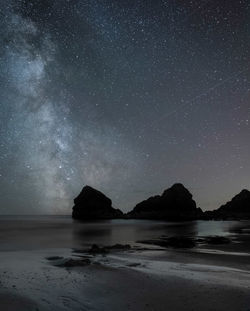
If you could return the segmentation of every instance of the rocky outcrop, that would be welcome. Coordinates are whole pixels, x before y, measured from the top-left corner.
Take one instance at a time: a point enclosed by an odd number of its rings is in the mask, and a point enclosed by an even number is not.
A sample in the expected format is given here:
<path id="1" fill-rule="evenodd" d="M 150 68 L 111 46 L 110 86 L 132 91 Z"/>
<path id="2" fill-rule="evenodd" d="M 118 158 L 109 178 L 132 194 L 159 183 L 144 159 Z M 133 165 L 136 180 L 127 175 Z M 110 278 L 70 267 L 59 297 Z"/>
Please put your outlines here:
<path id="1" fill-rule="evenodd" d="M 220 220 L 235 219 L 250 219 L 250 191 L 249 191 L 245 189 L 240 192 L 240 193 L 233 197 L 233 199 L 220 207 L 216 210 L 210 211 L 206 211 L 204 214 L 204 219 L 216 219 Z"/>
<path id="2" fill-rule="evenodd" d="M 85 220 L 96 219 L 107 219 L 122 218 L 123 214 L 120 210 L 112 208 L 112 201 L 101 192 L 89 186 L 85 186 L 82 190 L 80 194 L 73 200 L 75 204 L 73 208 L 72 217 L 75 219 Z"/>
<path id="3" fill-rule="evenodd" d="M 170 188 L 166 190 L 160 195 L 155 196 L 151 197 L 144 201 L 136 205 L 134 209 L 126 215 L 130 218 L 142 219 L 171 220 L 175 221 L 199 219 L 203 213 L 202 213 L 201 209 L 198 209 L 195 202 L 192 198 L 192 194 L 181 184 L 177 183 Z"/>

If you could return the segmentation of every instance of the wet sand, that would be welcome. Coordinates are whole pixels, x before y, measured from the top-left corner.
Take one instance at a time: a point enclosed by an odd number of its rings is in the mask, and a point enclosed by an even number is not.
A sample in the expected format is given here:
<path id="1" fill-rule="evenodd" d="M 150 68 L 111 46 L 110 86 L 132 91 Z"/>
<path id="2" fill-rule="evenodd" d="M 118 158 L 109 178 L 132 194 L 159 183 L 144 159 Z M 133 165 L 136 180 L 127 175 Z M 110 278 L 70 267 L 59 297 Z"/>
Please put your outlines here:
<path id="1" fill-rule="evenodd" d="M 119 311 L 131 310 L 136 311 L 201 311 L 250 311 L 250 222 L 195 222 L 185 223 L 133 222 L 75 223 L 69 218 L 43 218 L 30 219 L 4 218 L 0 221 L 0 310 L 7 311 Z M 188 249 L 161 248 L 157 246 L 134 243 L 139 240 L 157 238 L 163 235 L 172 236 L 181 235 L 195 238 L 201 236 L 205 237 L 213 233 L 230 238 L 232 243 L 217 245 L 200 244 L 196 247 Z M 120 251 L 112 249 L 106 254 L 91 254 L 86 251 L 93 242 L 102 245 L 112 245 L 116 243 L 131 244 L 132 248 Z"/>
<path id="2" fill-rule="evenodd" d="M 1 310 L 8 311 L 18 310 L 25 311 L 39 310 L 39 309 L 35 302 L 33 301 L 13 293 L 11 291 L 9 292 L 5 291 L 1 291 L 0 295 L 1 309 Z"/>
<path id="3" fill-rule="evenodd" d="M 146 310 L 154 311 L 196 310 L 215 310 L 250 311 L 250 273 L 249 269 L 235 268 L 228 259 L 227 266 L 216 264 L 216 260 L 208 256 L 207 263 L 204 255 L 197 254 L 196 262 L 192 259 L 196 254 L 189 252 L 177 252 L 157 251 L 143 251 L 117 252 L 106 255 L 90 256 L 91 264 L 83 267 L 77 267 L 67 268 L 54 266 L 52 261 L 48 261 L 46 257 L 55 255 L 67 258 L 79 259 L 80 254 L 74 256 L 70 249 L 51 249 L 44 251 L 2 252 L 0 272 L 1 288 L 0 294 L 1 302 L 1 310 L 18 311 L 38 310 L 42 311 L 83 310 L 113 311 L 120 310 Z"/>

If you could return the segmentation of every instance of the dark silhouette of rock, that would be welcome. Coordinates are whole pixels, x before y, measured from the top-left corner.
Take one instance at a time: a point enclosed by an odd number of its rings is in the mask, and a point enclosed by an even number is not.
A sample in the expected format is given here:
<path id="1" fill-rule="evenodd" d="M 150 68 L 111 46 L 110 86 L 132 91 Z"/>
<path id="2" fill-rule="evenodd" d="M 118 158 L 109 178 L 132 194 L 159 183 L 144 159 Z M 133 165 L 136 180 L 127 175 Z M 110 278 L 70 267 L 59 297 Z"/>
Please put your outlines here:
<path id="1" fill-rule="evenodd" d="M 193 248 L 196 246 L 196 242 L 194 238 L 186 236 L 173 236 L 171 237 L 162 237 L 151 240 L 137 241 L 139 243 L 153 245 L 164 247 L 169 248 L 167 247 L 176 248 Z"/>
<path id="2" fill-rule="evenodd" d="M 107 248 L 105 247 L 101 247 L 96 244 L 93 244 L 89 250 L 88 252 L 91 254 L 95 255 L 98 254 L 107 254 L 109 252 Z"/>
<path id="3" fill-rule="evenodd" d="M 91 263 L 90 259 L 88 258 L 80 259 L 70 258 L 66 258 L 59 256 L 50 256 L 52 257 L 47 257 L 46 259 L 52 262 L 53 265 L 59 267 L 63 267 L 67 268 L 74 267 L 90 265 Z"/>
<path id="4" fill-rule="evenodd" d="M 75 204 L 73 208 L 72 217 L 75 219 L 85 220 L 98 219 L 107 219 L 122 218 L 123 214 L 120 210 L 112 208 L 112 201 L 101 192 L 89 186 L 85 186 L 82 190 L 80 194 L 73 200 Z"/>
<path id="5" fill-rule="evenodd" d="M 200 208 L 196 208 L 196 202 L 192 199 L 192 195 L 181 183 L 177 183 L 170 188 L 164 191 L 162 195 L 153 196 L 146 200 L 136 205 L 132 211 L 127 214 L 129 218 L 145 219 L 166 220 L 180 221 L 183 220 L 191 220 L 200 218 L 203 213 Z"/>
<path id="6" fill-rule="evenodd" d="M 117 244 L 109 246 L 103 246 L 103 247 L 96 245 L 98 244 L 93 244 L 89 250 L 88 249 L 88 253 L 93 254 L 91 255 L 102 254 L 106 254 L 110 252 L 111 251 L 127 251 L 131 249 L 131 246 L 128 244 Z"/>
<path id="7" fill-rule="evenodd" d="M 129 250 L 131 249 L 131 245 L 127 244 L 113 244 L 115 245 L 107 246 L 108 249 L 113 250 L 119 250 L 117 251 L 125 250 Z"/>
<path id="8" fill-rule="evenodd" d="M 197 238 L 193 236 L 175 236 L 169 237 L 165 236 L 161 236 L 161 237 L 148 240 L 137 241 L 137 243 L 139 243 L 164 247 L 169 248 L 167 247 L 176 248 L 193 248 L 202 245 L 206 244 L 211 245 L 218 245 L 231 243 L 231 241 L 229 238 L 221 236 L 215 236 L 199 237 Z"/>
<path id="9" fill-rule="evenodd" d="M 56 263 L 55 266 L 60 267 L 69 268 L 74 267 L 78 267 L 90 265 L 91 263 L 90 259 L 75 259 L 69 258 L 67 259 L 66 259 L 59 263 Z"/>
<path id="10" fill-rule="evenodd" d="M 204 239 L 204 240 L 207 244 L 218 245 L 223 244 L 227 244 L 231 242 L 231 240 L 229 238 L 221 236 L 211 236 Z"/>
<path id="11" fill-rule="evenodd" d="M 240 193 L 233 197 L 233 199 L 220 207 L 216 210 L 210 211 L 206 211 L 204 214 L 204 219 L 226 220 L 227 219 L 250 219 L 250 191 L 249 191 L 245 189 L 240 192 Z"/>
<path id="12" fill-rule="evenodd" d="M 59 256 L 50 256 L 45 258 L 50 261 L 59 260 L 63 259 L 63 257 Z"/>

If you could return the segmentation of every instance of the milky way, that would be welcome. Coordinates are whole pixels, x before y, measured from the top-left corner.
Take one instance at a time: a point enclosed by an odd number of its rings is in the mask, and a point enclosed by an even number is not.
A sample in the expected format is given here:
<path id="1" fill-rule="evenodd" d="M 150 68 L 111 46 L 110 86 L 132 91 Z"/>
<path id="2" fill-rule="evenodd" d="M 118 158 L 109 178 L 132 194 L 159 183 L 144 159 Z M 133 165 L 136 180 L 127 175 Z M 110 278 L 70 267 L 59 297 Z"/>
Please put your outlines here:
<path id="1" fill-rule="evenodd" d="M 20 213 L 70 213 L 73 199 L 85 184 L 98 188 L 112 198 L 115 206 L 125 211 L 130 209 L 139 201 L 151 195 L 160 193 L 174 182 L 182 182 L 189 188 L 197 202 L 204 210 L 216 208 L 243 188 L 250 188 L 250 131 L 249 127 L 250 113 L 250 57 L 250 3 L 246 1 L 158 1 L 64 0 L 0 1 L 0 41 L 0 185 L 1 189 L 0 212 L 5 214 Z"/>

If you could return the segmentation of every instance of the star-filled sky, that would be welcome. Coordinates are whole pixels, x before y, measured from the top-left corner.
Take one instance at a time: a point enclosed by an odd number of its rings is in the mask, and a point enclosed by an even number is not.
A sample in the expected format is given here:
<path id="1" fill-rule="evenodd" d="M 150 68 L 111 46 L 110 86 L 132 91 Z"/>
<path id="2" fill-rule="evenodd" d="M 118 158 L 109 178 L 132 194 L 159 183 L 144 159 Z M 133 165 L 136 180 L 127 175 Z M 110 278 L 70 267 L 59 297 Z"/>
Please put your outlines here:
<path id="1" fill-rule="evenodd" d="M 0 0 L 0 190 L 0 214 L 69 214 L 75 197 L 84 185 L 88 184 L 102 191 L 112 199 L 114 207 L 127 211 L 133 208 L 135 204 L 153 194 L 158 194 L 176 182 L 182 182 L 193 194 L 198 205 L 204 210 L 217 208 L 243 188 L 250 189 L 250 1 L 242 0 L 84 0 Z"/>

